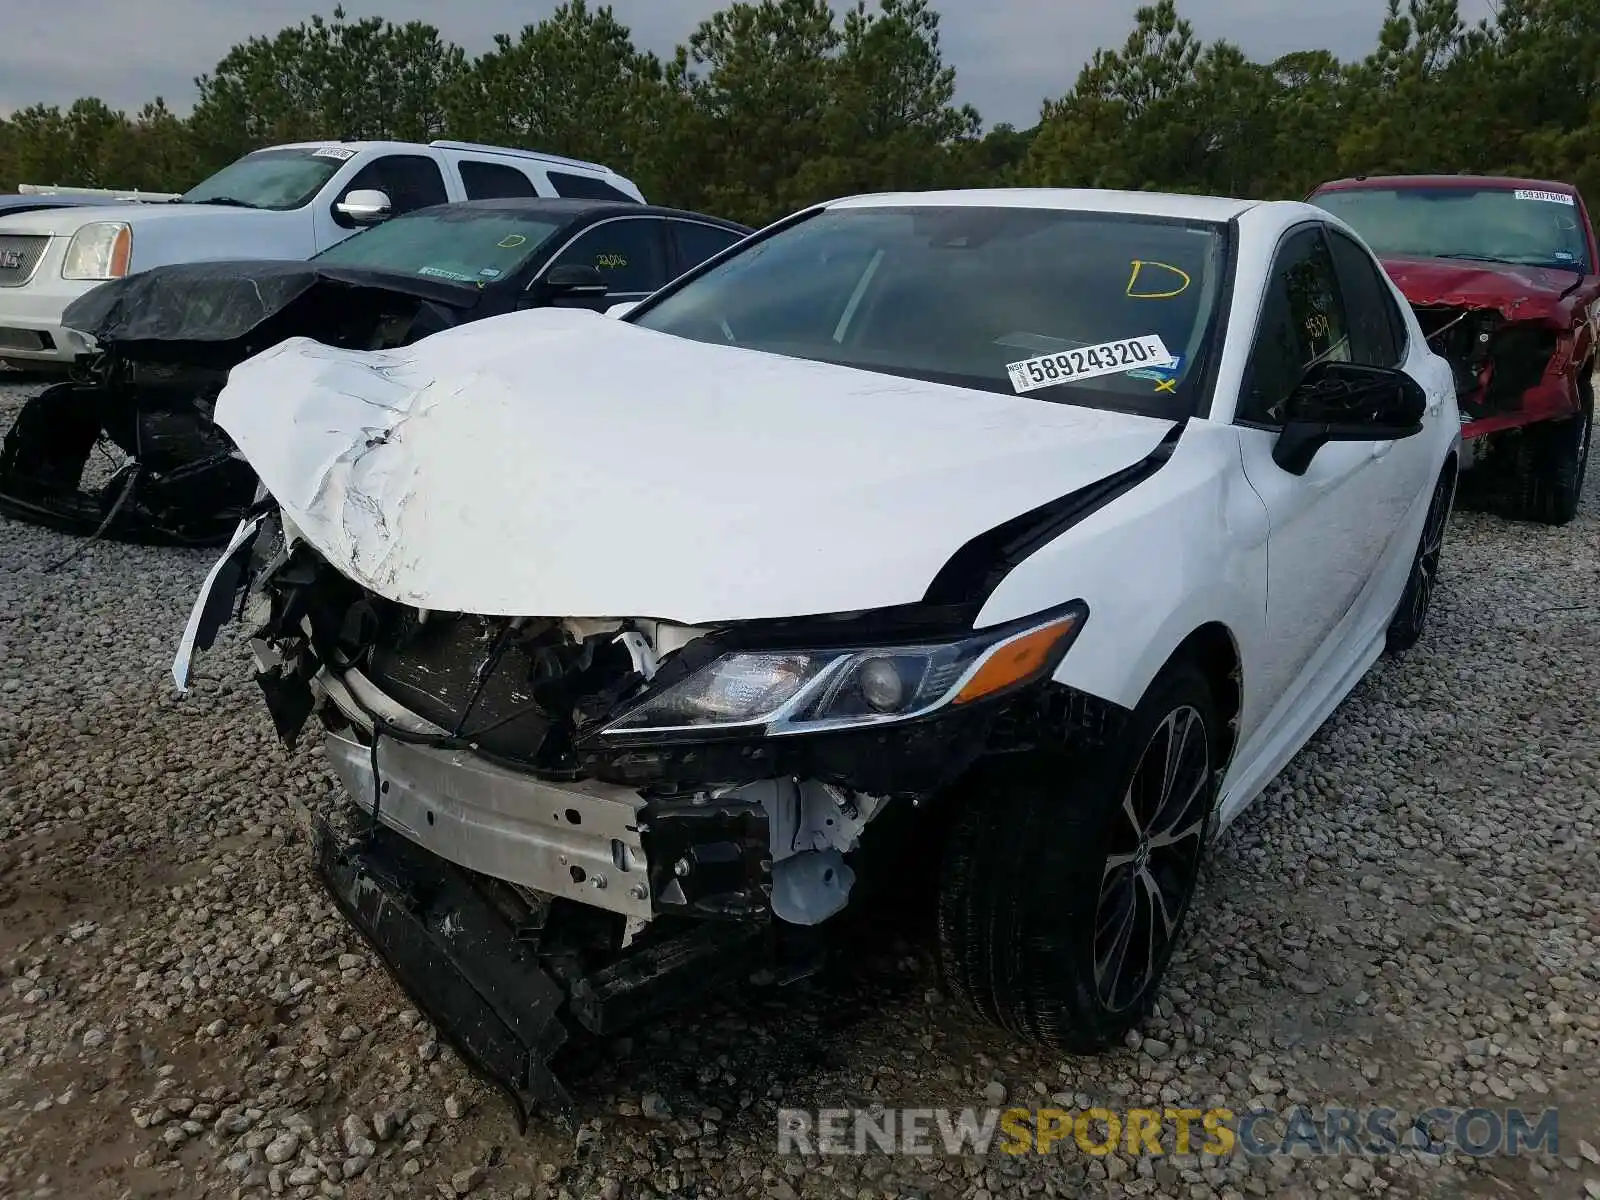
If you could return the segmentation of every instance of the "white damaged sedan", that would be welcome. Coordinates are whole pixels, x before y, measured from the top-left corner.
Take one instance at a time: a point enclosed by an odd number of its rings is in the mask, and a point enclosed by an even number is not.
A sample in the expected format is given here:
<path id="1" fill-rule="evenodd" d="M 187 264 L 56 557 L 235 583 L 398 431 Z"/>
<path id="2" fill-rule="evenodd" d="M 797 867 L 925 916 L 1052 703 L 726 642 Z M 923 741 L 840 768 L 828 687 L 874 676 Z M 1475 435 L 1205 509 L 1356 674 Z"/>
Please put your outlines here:
<path id="1" fill-rule="evenodd" d="M 292 742 L 313 717 L 350 798 L 346 819 L 316 825 L 317 864 L 333 896 L 443 1032 L 524 1105 L 568 1103 L 547 1063 L 572 1032 L 608 1032 L 762 962 L 786 963 L 809 932 L 901 870 L 912 846 L 935 846 L 938 947 L 951 989 L 1008 1031 L 1073 1052 L 1113 1044 L 1147 1011 L 1173 950 L 1208 841 L 1260 793 L 1383 652 L 1407 649 L 1423 632 L 1456 483 L 1459 429 L 1452 376 L 1367 248 L 1335 217 L 1310 205 L 1109 192 L 999 190 L 865 196 L 814 207 L 763 230 L 620 316 L 548 309 L 489 319 L 390 352 L 348 352 L 293 338 L 235 368 L 214 415 L 262 481 L 262 499 L 206 582 L 173 669 L 180 689 L 243 590 L 260 685 L 281 735 Z"/>

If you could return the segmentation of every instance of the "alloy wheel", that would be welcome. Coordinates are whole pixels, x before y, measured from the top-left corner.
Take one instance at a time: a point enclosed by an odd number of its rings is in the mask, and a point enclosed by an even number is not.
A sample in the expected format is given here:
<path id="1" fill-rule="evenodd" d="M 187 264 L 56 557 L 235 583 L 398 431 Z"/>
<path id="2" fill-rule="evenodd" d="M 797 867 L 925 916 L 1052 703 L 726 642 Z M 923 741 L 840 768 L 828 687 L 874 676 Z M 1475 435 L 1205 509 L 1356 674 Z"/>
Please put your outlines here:
<path id="1" fill-rule="evenodd" d="M 1449 498 L 1451 482 L 1447 475 L 1441 475 L 1430 503 L 1422 538 L 1419 544 L 1415 567 L 1416 575 L 1412 591 L 1411 622 L 1419 631 L 1426 621 L 1438 573 L 1449 510 Z"/>
<path id="2" fill-rule="evenodd" d="M 1186 705 L 1169 712 L 1145 746 L 1118 808 L 1112 812 L 1094 928 L 1093 971 L 1098 1000 L 1110 1012 L 1123 1012 L 1138 1002 L 1163 966 L 1197 874 L 1205 826 L 1209 818 L 1210 744 L 1202 717 L 1194 707 Z"/>

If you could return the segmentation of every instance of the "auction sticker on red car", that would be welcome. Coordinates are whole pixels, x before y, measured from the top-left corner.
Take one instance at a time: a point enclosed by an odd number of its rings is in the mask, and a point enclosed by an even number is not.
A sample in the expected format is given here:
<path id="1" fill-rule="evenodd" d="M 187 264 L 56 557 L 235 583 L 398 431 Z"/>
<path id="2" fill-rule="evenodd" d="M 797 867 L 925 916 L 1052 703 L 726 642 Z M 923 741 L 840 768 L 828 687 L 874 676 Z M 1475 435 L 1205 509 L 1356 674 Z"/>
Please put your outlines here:
<path id="1" fill-rule="evenodd" d="M 1543 190 L 1518 189 L 1513 192 L 1516 199 L 1538 201 L 1561 204 L 1568 206 L 1575 206 L 1574 197 L 1568 194 Z"/>
<path id="2" fill-rule="evenodd" d="M 1039 389 L 1111 374 L 1127 372 L 1144 367 L 1170 366 L 1175 361 L 1158 335 L 1150 334 L 1110 341 L 1090 346 L 1047 354 L 1007 364 L 1006 368 L 1015 391 L 1020 394 Z"/>

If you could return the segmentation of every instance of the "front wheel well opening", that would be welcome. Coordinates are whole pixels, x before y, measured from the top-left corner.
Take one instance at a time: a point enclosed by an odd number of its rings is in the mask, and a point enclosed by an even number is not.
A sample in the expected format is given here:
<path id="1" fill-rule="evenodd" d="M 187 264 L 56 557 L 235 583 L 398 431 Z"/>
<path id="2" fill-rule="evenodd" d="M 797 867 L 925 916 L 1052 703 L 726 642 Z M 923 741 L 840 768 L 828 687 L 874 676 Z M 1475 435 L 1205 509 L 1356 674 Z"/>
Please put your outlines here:
<path id="1" fill-rule="evenodd" d="M 1209 622 L 1192 631 L 1169 657 L 1162 670 L 1176 662 L 1186 660 L 1195 663 L 1209 684 L 1223 724 L 1218 732 L 1217 769 L 1219 773 L 1226 770 L 1236 749 L 1243 701 L 1242 664 L 1236 643 L 1230 631 L 1221 622 Z"/>

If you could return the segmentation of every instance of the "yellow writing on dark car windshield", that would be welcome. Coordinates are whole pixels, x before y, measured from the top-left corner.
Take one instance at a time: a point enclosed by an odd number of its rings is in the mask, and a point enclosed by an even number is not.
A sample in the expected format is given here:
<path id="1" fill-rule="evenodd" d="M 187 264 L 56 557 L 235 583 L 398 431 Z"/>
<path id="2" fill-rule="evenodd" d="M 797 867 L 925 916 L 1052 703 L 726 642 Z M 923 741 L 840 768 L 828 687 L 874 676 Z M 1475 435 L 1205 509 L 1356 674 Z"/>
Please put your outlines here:
<path id="1" fill-rule="evenodd" d="M 1125 291 L 1126 297 L 1136 299 L 1165 299 L 1177 297 L 1187 290 L 1191 283 L 1191 278 L 1188 273 L 1177 267 L 1157 261 L 1132 259 L 1131 272 Z M 1176 279 L 1178 287 L 1170 288 L 1171 280 L 1158 275 L 1151 286 L 1158 287 L 1165 283 L 1170 290 L 1135 290 L 1146 267 L 1168 274 Z"/>
<path id="2" fill-rule="evenodd" d="M 597 254 L 597 267 L 604 269 L 626 268 L 628 260 L 625 255 L 615 253 Z"/>
<path id="3" fill-rule="evenodd" d="M 525 236 L 518 234 L 510 234 L 497 243 L 497 247 L 509 249 L 518 247 L 524 244 L 527 240 Z"/>

